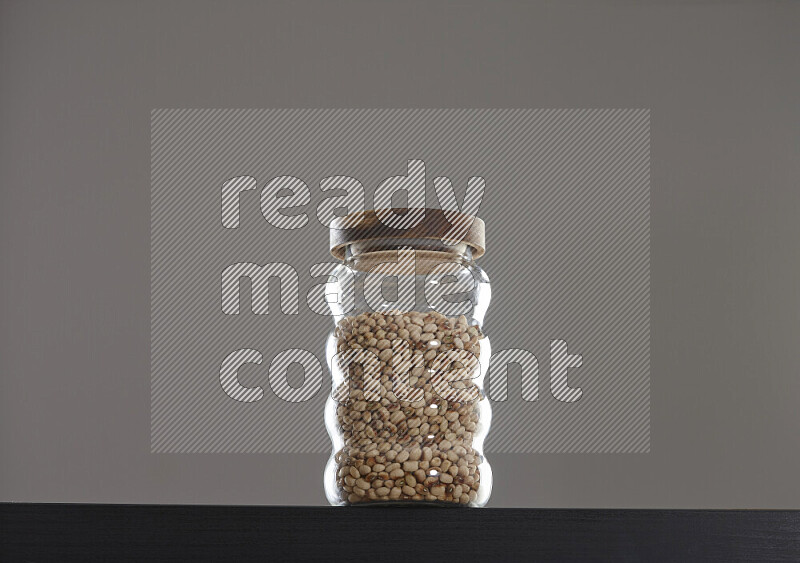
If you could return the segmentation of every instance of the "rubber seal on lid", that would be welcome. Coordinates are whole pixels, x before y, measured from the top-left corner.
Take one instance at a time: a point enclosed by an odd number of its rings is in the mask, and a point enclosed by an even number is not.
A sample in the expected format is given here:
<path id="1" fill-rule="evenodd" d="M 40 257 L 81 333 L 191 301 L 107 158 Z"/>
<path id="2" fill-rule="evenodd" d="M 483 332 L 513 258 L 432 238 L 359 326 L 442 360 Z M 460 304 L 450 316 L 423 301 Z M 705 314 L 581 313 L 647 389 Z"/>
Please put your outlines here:
<path id="1" fill-rule="evenodd" d="M 401 209 L 389 209 L 369 210 L 350 214 L 332 221 L 330 227 L 330 252 L 336 258 L 341 260 L 345 258 L 347 246 L 357 242 L 378 241 L 382 239 L 433 239 L 448 243 L 464 243 L 471 247 L 473 260 L 485 254 L 485 224 L 480 218 L 459 212 L 432 208 L 403 208 Z M 402 218 L 409 215 L 409 223 L 418 221 L 418 215 L 425 215 L 420 222 L 408 228 L 395 228 L 387 226 L 381 219 L 386 221 L 391 217 Z M 397 223 L 404 223 L 401 218 Z"/>

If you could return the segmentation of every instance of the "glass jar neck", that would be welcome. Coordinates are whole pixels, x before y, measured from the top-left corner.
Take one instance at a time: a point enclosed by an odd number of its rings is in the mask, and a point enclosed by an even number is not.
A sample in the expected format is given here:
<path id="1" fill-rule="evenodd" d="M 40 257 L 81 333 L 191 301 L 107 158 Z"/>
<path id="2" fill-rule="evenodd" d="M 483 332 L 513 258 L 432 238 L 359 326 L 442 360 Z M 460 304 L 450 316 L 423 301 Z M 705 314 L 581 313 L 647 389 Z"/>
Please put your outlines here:
<path id="1" fill-rule="evenodd" d="M 378 252 L 396 252 L 400 250 L 413 250 L 417 252 L 422 252 L 433 257 L 440 256 L 442 261 L 465 260 L 472 261 L 472 248 L 465 243 L 460 243 L 449 245 L 438 239 L 418 238 L 380 238 L 371 240 L 355 242 L 347 246 L 345 253 L 345 260 L 354 259 Z"/>
<path id="2" fill-rule="evenodd" d="M 349 245 L 345 252 L 345 264 L 355 270 L 367 272 L 372 271 L 379 271 L 390 274 L 403 274 L 426 275 L 433 272 L 472 266 L 472 249 L 464 243 L 448 245 L 436 239 L 418 239 L 404 238 L 394 239 L 382 238 L 368 241 L 362 241 Z"/>

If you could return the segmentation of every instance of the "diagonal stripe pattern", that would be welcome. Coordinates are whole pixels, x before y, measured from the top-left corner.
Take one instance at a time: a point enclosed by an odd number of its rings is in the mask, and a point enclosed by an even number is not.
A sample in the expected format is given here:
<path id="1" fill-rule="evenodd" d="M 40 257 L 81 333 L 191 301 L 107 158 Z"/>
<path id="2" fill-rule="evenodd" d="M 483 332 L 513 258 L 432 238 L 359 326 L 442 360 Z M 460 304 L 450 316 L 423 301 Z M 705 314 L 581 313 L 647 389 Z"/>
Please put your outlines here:
<path id="1" fill-rule="evenodd" d="M 327 223 L 346 211 L 375 206 L 374 190 L 389 178 L 423 172 L 412 160 L 425 161 L 426 206 L 460 210 L 481 217 L 487 225 L 487 254 L 478 262 L 492 280 L 492 301 L 484 328 L 497 354 L 509 349 L 508 358 L 521 360 L 499 368 L 498 388 L 508 399 L 493 402 L 493 422 L 486 444 L 486 452 L 550 453 L 563 452 L 626 453 L 650 451 L 650 113 L 647 109 L 315 110 L 220 110 L 164 109 L 151 112 L 151 449 L 155 452 L 328 452 L 331 444 L 323 422 L 324 401 L 331 389 L 324 348 L 333 321 L 308 307 L 305 296 L 320 282 L 311 273 L 325 271 L 317 265 L 329 261 Z M 583 364 L 566 370 L 567 386 L 582 389 L 575 402 L 558 401 L 551 392 L 551 341 L 565 341 L 570 354 L 581 354 Z M 264 390 L 258 401 L 236 401 L 223 388 L 232 384 L 224 359 L 234 352 L 243 362 L 236 375 L 242 388 Z M 238 305 L 220 298 L 223 273 L 236 263 L 256 278 L 240 282 Z M 538 362 L 537 394 L 531 368 L 519 365 L 533 354 Z M 257 275 L 268 264 L 290 282 Z M 355 182 L 355 178 L 365 193 L 349 193 Z M 454 225 L 455 238 L 470 225 Z M 491 370 L 487 378 L 490 396 L 494 399 Z M 416 219 L 408 214 L 395 220 L 406 223 Z M 448 185 L 458 197 L 448 197 Z"/>

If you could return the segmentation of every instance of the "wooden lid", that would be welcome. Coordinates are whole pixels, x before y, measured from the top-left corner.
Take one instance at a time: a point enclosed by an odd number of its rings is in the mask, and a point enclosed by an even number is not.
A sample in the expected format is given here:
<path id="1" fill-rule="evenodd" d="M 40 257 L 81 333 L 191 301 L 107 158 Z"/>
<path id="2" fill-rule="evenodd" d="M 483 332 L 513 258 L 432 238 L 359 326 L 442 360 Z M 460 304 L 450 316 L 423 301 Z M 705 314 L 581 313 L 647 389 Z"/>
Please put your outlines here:
<path id="1" fill-rule="evenodd" d="M 409 212 L 424 213 L 424 218 L 415 226 L 407 229 L 387 227 L 380 219 L 379 215 L 386 220 L 392 212 L 398 217 L 402 217 L 402 209 L 392 210 L 380 209 L 354 213 L 335 219 L 330 225 L 330 250 L 332 255 L 339 259 L 344 259 L 347 245 L 360 242 L 375 241 L 385 238 L 430 239 L 453 243 L 461 242 L 471 247 L 475 260 L 485 253 L 485 224 L 481 219 L 471 215 L 453 211 L 447 211 L 450 221 L 441 209 L 426 208 L 424 209 L 408 209 Z M 455 232 L 455 240 L 449 239 L 448 234 L 452 237 Z M 455 222 L 458 228 L 452 233 Z"/>

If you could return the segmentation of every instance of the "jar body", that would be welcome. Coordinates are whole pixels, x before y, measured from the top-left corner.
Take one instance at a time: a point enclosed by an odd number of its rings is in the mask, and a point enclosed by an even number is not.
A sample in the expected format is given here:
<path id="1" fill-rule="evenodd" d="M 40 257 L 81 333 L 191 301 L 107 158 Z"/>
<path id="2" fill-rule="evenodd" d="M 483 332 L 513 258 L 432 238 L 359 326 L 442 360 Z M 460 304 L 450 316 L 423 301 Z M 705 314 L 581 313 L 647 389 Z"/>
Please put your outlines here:
<path id="1" fill-rule="evenodd" d="M 455 252 L 410 252 L 414 262 L 410 267 L 406 248 L 393 251 L 382 250 L 349 257 L 331 279 L 325 293 L 338 296 L 331 306 L 336 324 L 327 341 L 326 354 L 333 381 L 333 390 L 326 403 L 325 421 L 334 447 L 324 477 L 327 498 L 332 505 L 359 505 L 379 503 L 425 503 L 452 506 L 484 506 L 488 500 L 492 485 L 491 467 L 483 454 L 483 444 L 491 422 L 491 407 L 482 387 L 492 349 L 482 327 L 491 294 L 488 278 L 463 249 Z M 383 300 L 387 282 L 396 289 L 397 299 Z M 342 299 L 351 283 L 354 289 L 351 299 Z"/>

